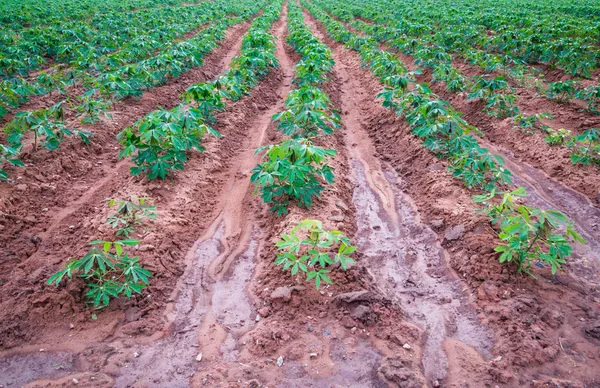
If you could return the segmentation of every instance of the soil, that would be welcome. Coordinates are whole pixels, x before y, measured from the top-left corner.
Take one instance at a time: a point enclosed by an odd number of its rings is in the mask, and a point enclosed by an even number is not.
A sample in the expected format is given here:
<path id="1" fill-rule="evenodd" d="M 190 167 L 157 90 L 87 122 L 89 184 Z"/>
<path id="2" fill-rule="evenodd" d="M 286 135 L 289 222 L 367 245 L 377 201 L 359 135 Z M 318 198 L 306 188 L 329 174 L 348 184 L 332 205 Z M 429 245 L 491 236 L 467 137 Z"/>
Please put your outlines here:
<path id="1" fill-rule="evenodd" d="M 216 127 L 224 138 L 207 140 L 205 153 L 192 153 L 184 171 L 161 183 L 128 176 L 128 161 L 118 161 L 115 134 L 158 106 L 174 107 L 182 90 L 195 83 L 215 78 L 238 52 L 249 23 L 232 27 L 221 47 L 205 58 L 204 65 L 144 94 L 140 100 L 128 100 L 115 107 L 114 120 L 93 125 L 94 141 L 88 149 L 69 139 L 53 154 L 40 151 L 28 153 L 26 169 L 14 170 L 15 183 L 0 185 L 0 372 L 0 386 L 57 387 L 183 387 L 194 386 L 265 387 L 496 387 L 600 387 L 600 317 L 598 207 L 590 190 L 574 183 L 579 179 L 598 188 L 595 175 L 549 174 L 542 144 L 528 139 L 521 155 L 516 151 L 520 132 L 507 129 L 483 140 L 492 151 L 505 155 L 519 185 L 527 185 L 532 205 L 556 207 L 569 213 L 589 242 L 557 276 L 546 269 L 535 269 L 538 280 L 518 275 L 514 267 L 500 264 L 494 251 L 498 239 L 485 217 L 475 212 L 472 195 L 410 132 L 408 125 L 374 98 L 383 87 L 360 63 L 359 55 L 330 40 L 322 26 L 306 12 L 305 19 L 315 35 L 332 48 L 336 66 L 324 88 L 342 117 L 342 129 L 316 143 L 339 152 L 332 162 L 336 179 L 309 210 L 291 206 L 288 216 L 277 218 L 253 192 L 249 173 L 260 160 L 255 148 L 282 139 L 270 117 L 281 110 L 291 87 L 298 55 L 286 43 L 287 7 L 273 27 L 280 67 L 271 71 L 247 97 L 230 104 L 218 114 Z M 75 280 L 58 288 L 45 285 L 47 278 L 69 259 L 85 253 L 87 241 L 110 236 L 111 232 L 103 223 L 109 213 L 103 198 L 122 198 L 133 194 L 153 197 L 159 215 L 138 238 L 141 263 L 154 273 L 149 290 L 141 296 L 116 301 L 92 319 L 93 311 L 85 306 L 83 284 Z M 273 262 L 277 237 L 303 218 L 317 218 L 348 235 L 358 245 L 357 264 L 346 271 L 331 272 L 333 283 L 317 291 L 311 284 L 281 271 Z M 474 109 L 464 115 L 469 122 L 478 118 Z M 537 151 L 538 162 L 526 155 L 529 149 Z"/>

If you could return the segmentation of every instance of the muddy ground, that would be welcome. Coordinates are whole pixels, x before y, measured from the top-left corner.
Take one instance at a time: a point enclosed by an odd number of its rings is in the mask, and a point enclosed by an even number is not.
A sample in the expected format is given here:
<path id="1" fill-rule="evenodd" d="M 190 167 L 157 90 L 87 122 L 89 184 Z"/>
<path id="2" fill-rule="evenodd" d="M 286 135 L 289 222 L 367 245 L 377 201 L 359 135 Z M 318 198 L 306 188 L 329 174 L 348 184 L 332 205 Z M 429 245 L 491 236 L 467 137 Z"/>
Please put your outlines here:
<path id="1" fill-rule="evenodd" d="M 285 42 L 287 17 L 286 6 L 273 28 L 281 67 L 272 71 L 251 94 L 219 113 L 216 126 L 224 138 L 208 140 L 206 152 L 192 154 L 186 169 L 171 180 L 152 182 L 128 176 L 129 162 L 117 160 L 116 133 L 158 106 L 174 107 L 182 90 L 194 83 L 215 78 L 238 52 L 249 23 L 232 27 L 221 47 L 207 57 L 202 66 L 145 94 L 140 100 L 125 101 L 114 108 L 114 119 L 94 126 L 95 140 L 88 149 L 69 139 L 59 152 L 27 154 L 28 168 L 15 171 L 16 183 L 0 185 L 0 367 L 0 386 L 173 387 L 204 386 L 257 387 L 486 387 L 600 387 L 600 314 L 598 282 L 600 210 L 589 189 L 548 173 L 538 165 L 546 162 L 516 151 L 505 130 L 487 138 L 490 149 L 506 156 L 518 184 L 528 187 L 532 205 L 557 208 L 568 213 L 589 242 L 557 276 L 538 268 L 538 280 L 518 275 L 513 267 L 499 264 L 493 249 L 498 241 L 486 218 L 476 212 L 471 192 L 451 176 L 443 164 L 423 148 L 403 120 L 381 106 L 375 97 L 382 87 L 360 64 L 358 55 L 331 41 L 322 26 L 306 12 L 305 19 L 316 35 L 332 48 L 336 66 L 325 88 L 342 117 L 343 128 L 318 144 L 338 150 L 332 164 L 337 178 L 310 210 L 295 208 L 285 217 L 277 219 L 254 193 L 248 177 L 259 159 L 254 149 L 282 138 L 270 117 L 282 109 L 285 96 L 291 89 L 297 55 Z M 85 306 L 81 281 L 57 288 L 46 286 L 46 279 L 70 258 L 85 253 L 87 241 L 111 235 L 103 222 L 109 213 L 104 197 L 122 198 L 132 194 L 152 196 L 159 216 L 135 237 L 142 241 L 138 252 L 144 266 L 154 272 L 149 293 L 118 301 L 92 318 L 93 311 Z M 299 278 L 292 278 L 273 264 L 276 238 L 301 218 L 317 218 L 349 235 L 358 247 L 357 264 L 347 272 L 334 272 L 334 284 L 319 291 Z M 597 171 L 585 170 L 577 178 L 597 187 Z M 484 118 L 467 111 L 466 119 L 482 127 Z M 460 110 L 467 106 L 435 89 Z M 538 149 L 539 142 L 529 142 L 529 148 Z"/>

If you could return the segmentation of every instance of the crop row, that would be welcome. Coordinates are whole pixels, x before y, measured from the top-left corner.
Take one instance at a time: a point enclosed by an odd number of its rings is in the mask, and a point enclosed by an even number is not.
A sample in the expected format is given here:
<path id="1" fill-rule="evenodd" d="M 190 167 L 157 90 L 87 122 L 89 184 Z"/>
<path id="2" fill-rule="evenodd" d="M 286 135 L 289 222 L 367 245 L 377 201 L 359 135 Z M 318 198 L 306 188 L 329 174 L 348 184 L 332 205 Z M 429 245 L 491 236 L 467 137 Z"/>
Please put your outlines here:
<path id="1" fill-rule="evenodd" d="M 228 69 L 214 81 L 190 86 L 182 96 L 182 103 L 174 109 L 168 110 L 161 109 L 151 113 L 122 132 L 119 137 L 125 148 L 120 156 L 132 156 L 137 166 L 131 170 L 134 175 L 146 172 L 149 178 L 163 178 L 173 170 L 182 169 L 186 159 L 186 152 L 191 149 L 201 149 L 202 137 L 208 132 L 219 135 L 206 124 L 214 121 L 214 113 L 225 108 L 224 99 L 236 100 L 247 94 L 277 63 L 275 55 L 275 38 L 267 32 L 281 12 L 282 0 L 276 0 L 274 4 L 267 6 L 263 14 L 255 19 L 243 39 L 240 56 L 233 58 Z M 48 279 L 48 283 L 58 286 L 66 279 L 76 275 L 83 278 L 86 284 L 88 303 L 98 310 L 108 306 L 110 301 L 123 295 L 129 298 L 147 288 L 152 274 L 139 264 L 139 257 L 130 257 L 129 247 L 138 245 L 140 241 L 130 238 L 146 220 L 156 218 L 156 208 L 150 204 L 150 198 L 132 197 L 126 200 L 108 200 L 109 207 L 116 210 L 105 222 L 115 230 L 112 240 L 97 240 L 90 242 L 91 248 L 81 259 L 69 260 L 66 266 Z M 194 102 L 197 106 L 191 107 L 186 104 Z"/>
<path id="2" fill-rule="evenodd" d="M 497 224 L 500 231 L 498 235 L 502 242 L 495 250 L 501 252 L 500 261 L 516 262 L 520 271 L 531 273 L 531 264 L 550 265 L 554 273 L 572 253 L 571 240 L 583 243 L 583 239 L 574 231 L 572 222 L 563 214 L 554 210 L 542 210 L 521 204 L 520 199 L 527 194 L 523 188 L 510 191 L 502 191 L 512 183 L 512 174 L 504 167 L 502 158 L 481 147 L 472 133 L 480 132 L 461 118 L 459 113 L 425 86 L 416 82 L 414 76 L 393 53 L 379 49 L 377 42 L 371 38 L 359 36 L 351 32 L 341 23 L 331 17 L 314 2 L 302 2 L 318 20 L 323 23 L 332 38 L 359 53 L 362 61 L 386 88 L 378 95 L 383 101 L 383 105 L 403 117 L 412 128 L 412 133 L 421 139 L 425 147 L 437 157 L 448 161 L 448 167 L 454 177 L 461 179 L 469 188 L 483 190 L 485 194 L 475 196 L 473 200 L 484 205 L 484 210 L 493 224 Z"/>
<path id="3" fill-rule="evenodd" d="M 448 90 L 453 93 L 468 92 L 468 99 L 479 99 L 485 102 L 484 112 L 494 117 L 501 118 L 511 117 L 516 125 L 527 132 L 539 130 L 546 135 L 546 141 L 552 146 L 565 145 L 571 149 L 571 159 L 574 164 L 594 164 L 600 166 L 600 151 L 599 130 L 592 128 L 579 135 L 573 136 L 565 130 L 554 131 L 542 123 L 542 119 L 552 119 L 551 115 L 543 113 L 529 115 L 521 112 L 517 104 L 518 100 L 514 90 L 504 76 L 493 77 L 489 75 L 479 76 L 468 79 L 452 64 L 452 57 L 443 46 L 432 43 L 425 43 L 418 37 L 414 36 L 409 39 L 401 29 L 375 23 L 371 24 L 355 19 L 350 9 L 362 9 L 344 5 L 340 7 L 339 2 L 321 1 L 320 5 L 333 15 L 349 23 L 358 30 L 399 51 L 413 55 L 416 63 L 422 68 L 432 68 L 433 82 L 443 82 Z M 541 93 L 551 99 L 561 102 L 565 102 L 577 97 L 587 102 L 588 110 L 597 114 L 600 102 L 600 87 L 595 85 L 577 89 L 577 84 L 572 81 L 550 83 L 547 88 L 541 87 Z M 461 54 L 488 71 L 498 70 L 498 65 L 505 71 L 514 72 L 514 67 L 507 68 L 499 61 L 489 59 L 495 56 L 486 53 L 479 57 L 473 47 L 461 46 Z M 373 19 L 379 19 L 381 15 L 376 15 Z M 482 62 L 477 59 L 488 58 Z"/>
<path id="4" fill-rule="evenodd" d="M 101 16 L 95 23 L 95 29 L 83 22 L 28 30 L 19 36 L 19 40 L 15 42 L 8 41 L 0 46 L 0 117 L 24 103 L 33 95 L 45 94 L 56 90 L 63 92 L 75 83 L 93 84 L 96 79 L 127 66 L 134 66 L 142 60 L 152 61 L 152 57 L 169 52 L 172 46 L 181 45 L 174 40 L 194 31 L 211 20 L 219 20 L 229 15 L 236 14 L 243 18 L 257 8 L 228 5 L 222 1 L 204 3 L 193 7 L 165 8 L 153 9 L 129 15 Z M 46 62 L 45 57 L 51 57 L 57 64 L 50 69 L 28 78 L 24 77 L 30 72 L 37 70 Z"/>
<path id="5" fill-rule="evenodd" d="M 169 77 L 177 77 L 187 70 L 202 64 L 202 58 L 218 47 L 218 43 L 224 39 L 226 30 L 231 26 L 241 22 L 260 10 L 264 3 L 248 1 L 246 3 L 238 2 L 237 6 L 245 5 L 245 11 L 239 11 L 241 16 L 221 18 L 192 38 L 167 47 L 157 55 L 134 65 L 127 65 L 119 67 L 114 71 L 97 76 L 90 82 L 87 92 L 80 96 L 75 108 L 89 122 L 93 122 L 117 100 L 129 97 L 139 97 L 146 90 L 165 83 Z M 44 146 L 51 150 L 56 149 L 63 137 L 77 133 L 87 142 L 90 134 L 72 129 L 68 129 L 65 123 L 65 112 L 66 102 L 61 102 L 51 107 L 29 112 L 19 112 L 4 128 L 9 144 L 3 147 L 0 154 L 0 167 L 4 163 L 19 165 L 23 164 L 15 158 L 22 148 L 22 138 L 28 133 L 32 132 L 36 138 L 40 137 Z M 7 174 L 4 170 L 0 178 L 7 179 Z M 238 9 L 233 7 L 230 11 Z"/>
<path id="6" fill-rule="evenodd" d="M 99 2 L 94 0 L 45 0 L 43 6 L 36 0 L 5 0 L 0 5 L 0 31 L 11 30 L 18 33 L 23 29 L 41 26 L 58 24 L 71 21 L 86 20 L 102 14 L 118 14 L 134 12 L 150 8 L 182 5 L 185 1 L 181 0 L 108 0 Z"/>
<path id="7" fill-rule="evenodd" d="M 446 47 L 459 46 L 477 47 L 487 52 L 500 54 L 508 59 L 530 64 L 541 62 L 561 69 L 575 76 L 591 77 L 593 71 L 600 66 L 600 51 L 597 45 L 598 35 L 595 21 L 569 15 L 562 17 L 549 11 L 536 15 L 528 10 L 514 12 L 510 1 L 495 3 L 489 7 L 473 9 L 467 2 L 433 1 L 417 2 L 410 0 L 383 0 L 376 2 L 357 1 L 352 3 L 367 14 L 376 9 L 380 21 L 392 21 L 410 34 L 416 34 L 424 39 Z"/>
<path id="8" fill-rule="evenodd" d="M 124 147 L 119 157 L 131 157 L 136 166 L 131 169 L 131 175 L 147 174 L 148 179 L 165 178 L 176 170 L 183 170 L 187 159 L 187 152 L 191 150 L 203 151 L 202 143 L 203 137 L 207 134 L 219 137 L 219 133 L 211 127 L 215 120 L 215 113 L 226 108 L 226 99 L 235 101 L 248 94 L 271 69 L 277 66 L 274 38 L 268 31 L 281 12 L 281 1 L 277 0 L 274 4 L 267 7 L 262 15 L 254 20 L 243 40 L 240 56 L 233 58 L 227 71 L 213 81 L 199 83 L 191 86 L 181 95 L 182 103 L 170 110 L 162 109 L 152 112 L 118 135 L 119 140 Z"/>
<path id="9" fill-rule="evenodd" d="M 340 126 L 340 118 L 322 87 L 333 69 L 334 63 L 330 49 L 316 38 L 305 24 L 302 11 L 295 2 L 289 1 L 288 6 L 288 30 L 287 41 L 301 57 L 295 67 L 294 88 L 286 96 L 285 109 L 272 117 L 285 137 L 280 143 L 260 147 L 256 153 L 264 152 L 262 161 L 253 169 L 251 179 L 264 200 L 278 216 L 288 213 L 288 207 L 294 202 L 310 210 L 315 196 L 320 196 L 326 184 L 333 183 L 334 176 L 327 159 L 336 155 L 336 150 L 325 149 L 314 144 L 317 139 L 331 133 Z M 350 242 L 349 238 L 337 230 L 324 229 L 322 222 L 316 219 L 307 219 L 297 223 L 287 234 L 282 234 L 276 245 L 279 251 L 275 263 L 295 276 L 302 273 L 308 281 L 313 281 L 318 289 L 322 283 L 332 283 L 329 274 L 333 265 L 340 265 L 344 270 L 355 261 L 349 256 L 357 249 Z"/>

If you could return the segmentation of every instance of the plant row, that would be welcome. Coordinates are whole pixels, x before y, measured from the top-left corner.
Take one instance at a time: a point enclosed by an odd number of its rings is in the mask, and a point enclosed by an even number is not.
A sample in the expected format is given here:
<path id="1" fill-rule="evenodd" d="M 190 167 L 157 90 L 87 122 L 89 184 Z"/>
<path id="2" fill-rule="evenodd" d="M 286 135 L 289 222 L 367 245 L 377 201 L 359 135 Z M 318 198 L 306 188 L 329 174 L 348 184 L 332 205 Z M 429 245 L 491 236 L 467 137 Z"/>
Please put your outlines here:
<path id="1" fill-rule="evenodd" d="M 333 68 L 334 64 L 330 49 L 316 38 L 305 24 L 301 8 L 294 2 L 288 2 L 288 27 L 287 42 L 301 57 L 295 68 L 294 87 L 286 96 L 285 109 L 271 118 L 285 137 L 280 143 L 261 147 L 256 152 L 263 153 L 263 161 L 253 169 L 251 179 L 264 202 L 270 205 L 270 210 L 280 216 L 288 213 L 288 208 L 293 202 L 310 210 L 315 197 L 320 196 L 325 189 L 324 185 L 333 183 L 334 175 L 327 159 L 336 155 L 336 150 L 322 148 L 314 144 L 316 139 L 330 134 L 340 127 L 340 118 L 326 93 L 322 88 Z M 339 265 L 344 270 L 355 261 L 350 256 L 356 249 L 347 237 L 338 230 L 327 230 L 318 219 L 306 219 L 298 223 L 276 243 L 278 251 L 275 263 L 293 276 L 301 274 L 318 288 L 324 283 L 333 283 L 329 275 L 334 265 Z"/>
<path id="2" fill-rule="evenodd" d="M 539 130 L 546 135 L 546 141 L 551 145 L 567 145 L 571 150 L 571 162 L 575 163 L 600 165 L 600 145 L 597 140 L 597 129 L 590 129 L 579 135 L 573 136 L 566 130 L 554 130 L 542 122 L 543 119 L 554 119 L 549 113 L 529 114 L 522 113 L 516 104 L 518 100 L 514 90 L 504 76 L 476 76 L 468 79 L 452 65 L 452 58 L 443 47 L 435 45 L 431 46 L 424 44 L 417 38 L 410 40 L 397 29 L 375 24 L 369 24 L 353 18 L 348 9 L 328 1 L 323 0 L 317 3 L 329 12 L 343 20 L 352 20 L 351 24 L 364 33 L 402 52 L 414 55 L 416 64 L 423 68 L 427 67 L 432 69 L 433 82 L 444 82 L 448 90 L 453 93 L 468 92 L 468 99 L 479 99 L 485 102 L 484 112 L 497 118 L 511 117 L 516 125 L 527 133 Z M 573 98 L 579 98 L 587 102 L 589 110 L 597 114 L 600 101 L 600 87 L 592 85 L 585 88 L 577 88 L 577 84 L 571 81 L 549 83 L 547 88 L 542 88 L 541 93 L 547 97 L 558 102 L 566 102 Z M 496 70 L 496 68 L 485 65 L 486 70 Z"/>
<path id="3" fill-rule="evenodd" d="M 160 109 L 152 112 L 118 135 L 118 139 L 124 148 L 118 158 L 130 157 L 136 166 L 131 169 L 131 175 L 145 174 L 150 179 L 164 179 L 177 170 L 183 170 L 188 158 L 187 153 L 192 150 L 203 151 L 202 140 L 207 133 L 220 138 L 220 133 L 211 127 L 215 121 L 215 113 L 225 109 L 227 100 L 235 101 L 248 94 L 270 70 L 278 65 L 275 55 L 275 38 L 268 32 L 272 24 L 279 16 L 282 6 L 281 1 L 277 0 L 274 4 L 266 7 L 263 14 L 254 20 L 243 40 L 240 55 L 232 59 L 227 71 L 213 81 L 199 83 L 191 86 L 181 96 L 182 103 L 170 110 Z"/>
<path id="4" fill-rule="evenodd" d="M 403 117 L 412 128 L 412 133 L 421 139 L 425 147 L 437 157 L 448 161 L 453 176 L 460 179 L 471 189 L 483 190 L 488 193 L 474 197 L 475 201 L 484 204 L 485 212 L 500 231 L 498 235 L 502 242 L 496 249 L 500 254 L 500 262 L 516 262 L 519 272 L 531 273 L 531 264 L 549 265 L 554 273 L 572 253 L 571 241 L 584 242 L 573 228 L 573 223 L 563 214 L 554 210 L 543 210 L 521 204 L 517 200 L 526 194 L 523 188 L 506 192 L 501 190 L 512 183 L 511 174 L 503 165 L 503 159 L 480 146 L 472 134 L 480 132 L 461 118 L 459 113 L 425 86 L 416 82 L 414 76 L 394 54 L 384 50 L 380 50 L 376 41 L 368 37 L 362 37 L 352 33 L 341 23 L 332 18 L 314 3 L 302 2 L 325 27 L 332 38 L 359 53 L 363 63 L 386 87 L 379 95 L 384 105 Z"/>
<path id="5" fill-rule="evenodd" d="M 152 76 L 160 78 L 160 74 L 146 74 L 169 64 L 174 67 L 185 67 L 185 58 L 196 59 L 194 47 L 202 47 L 202 35 L 198 34 L 192 39 L 176 41 L 210 21 L 224 19 L 235 13 L 239 17 L 230 19 L 241 21 L 256 13 L 264 2 L 243 2 L 230 5 L 222 1 L 204 3 L 193 7 L 155 9 L 138 13 L 133 17 L 122 16 L 101 21 L 105 32 L 101 35 L 89 29 L 82 31 L 62 25 L 55 27 L 62 34 L 69 34 L 68 38 L 53 35 L 45 30 L 35 37 L 31 30 L 23 43 L 6 45 L 8 52 L 0 55 L 0 117 L 25 102 L 33 95 L 40 95 L 56 91 L 63 93 L 76 83 L 83 83 L 89 94 L 94 95 L 94 89 L 103 88 L 110 92 L 115 85 L 122 89 L 137 89 L 141 86 L 151 84 Z M 28 73 L 39 68 L 45 61 L 44 56 L 52 56 L 57 65 L 30 78 L 23 77 Z M 98 42 L 92 43 L 85 40 L 85 35 Z M 86 103 L 90 95 L 79 96 Z M 30 41 L 37 42 L 33 47 Z"/>
<path id="6" fill-rule="evenodd" d="M 544 63 L 576 76 L 590 77 L 600 64 L 600 51 L 597 45 L 598 33 L 593 20 L 569 15 L 561 16 L 550 11 L 536 15 L 534 11 L 526 8 L 515 11 L 516 6 L 514 0 L 498 2 L 487 0 L 488 6 L 475 5 L 465 1 L 442 1 L 380 0 L 373 2 L 361 0 L 352 4 L 367 12 L 374 10 L 374 14 L 389 21 L 393 21 L 404 30 L 446 47 L 478 48 L 485 52 L 526 64 Z M 538 3 L 543 7 L 551 3 L 542 1 Z"/>
<path id="7" fill-rule="evenodd" d="M 14 157 L 23 149 L 22 138 L 29 133 L 33 133 L 36 146 L 38 136 L 45 147 L 52 151 L 57 149 L 62 139 L 66 136 L 78 133 L 87 144 L 90 133 L 67 128 L 65 121 L 65 107 L 72 105 L 73 109 L 83 118 L 83 122 L 92 123 L 98 120 L 101 114 L 106 112 L 116 100 L 128 97 L 140 97 L 143 92 L 166 82 L 169 77 L 177 77 L 186 71 L 202 64 L 202 58 L 218 47 L 219 42 L 224 39 L 226 30 L 231 26 L 245 20 L 240 17 L 224 17 L 189 40 L 171 45 L 159 54 L 149 59 L 140 62 L 133 66 L 123 66 L 112 72 L 102 74 L 92 80 L 86 93 L 80 96 L 76 102 L 64 101 L 51 107 L 28 112 L 18 112 L 14 119 L 5 125 L 4 132 L 7 137 L 8 145 L 0 151 L 0 178 L 6 179 L 7 175 L 2 166 L 6 164 L 21 165 Z M 201 136 L 209 130 L 206 126 L 200 125 L 197 113 L 187 110 L 177 110 L 170 114 L 165 111 L 152 112 L 143 128 L 150 122 L 170 122 L 179 120 L 189 125 L 193 122 L 198 123 L 189 129 L 194 135 L 182 135 L 182 139 L 188 138 L 182 145 L 187 149 L 200 147 Z M 164 159 L 144 154 L 143 159 L 151 160 L 157 176 L 166 177 Z M 182 153 L 170 153 L 167 160 L 178 169 L 183 167 L 181 161 L 173 156 Z M 248 18 L 260 9 L 260 4 L 255 2 L 254 6 L 247 9 L 243 16 Z M 145 139 L 145 142 L 157 143 L 155 147 L 161 147 L 159 136 L 155 133 L 152 137 Z M 142 168 L 138 173 L 147 170 Z M 188 142 L 193 139 L 198 139 L 193 142 Z"/>

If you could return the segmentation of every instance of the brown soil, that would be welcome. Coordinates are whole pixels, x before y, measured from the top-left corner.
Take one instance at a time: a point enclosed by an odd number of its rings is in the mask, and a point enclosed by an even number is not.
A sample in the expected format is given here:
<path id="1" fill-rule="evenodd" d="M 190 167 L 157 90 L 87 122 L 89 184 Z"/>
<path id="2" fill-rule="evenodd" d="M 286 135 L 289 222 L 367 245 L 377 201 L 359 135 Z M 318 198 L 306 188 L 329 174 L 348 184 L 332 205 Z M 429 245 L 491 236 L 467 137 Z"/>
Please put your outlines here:
<path id="1" fill-rule="evenodd" d="M 225 137 L 207 141 L 205 153 L 192 154 L 186 169 L 171 180 L 155 183 L 128 176 L 129 162 L 117 162 L 116 133 L 158 106 L 172 107 L 181 91 L 195 82 L 214 78 L 237 52 L 248 25 L 233 27 L 221 47 L 208 57 L 202 67 L 145 94 L 140 101 L 125 101 L 115 109 L 115 121 L 96 126 L 93 146 L 85 149 L 72 140 L 57 153 L 33 152 L 16 184 L 0 186 L 0 221 L 0 243 L 4 248 L 0 261 L 0 385 L 40 387 L 78 386 L 95 387 L 279 386 L 284 387 L 560 386 L 599 387 L 600 351 L 600 318 L 597 257 L 588 250 L 557 277 L 538 269 L 538 281 L 517 275 L 512 267 L 499 264 L 493 249 L 498 240 L 485 217 L 476 214 L 470 191 L 451 177 L 442 164 L 423 148 L 403 121 L 374 99 L 382 86 L 360 64 L 358 55 L 329 40 L 318 22 L 306 14 L 307 24 L 333 51 L 336 67 L 325 88 L 342 117 L 343 129 L 316 143 L 339 151 L 331 163 L 337 178 L 310 210 L 291 207 L 289 215 L 277 219 L 253 192 L 248 176 L 261 157 L 254 154 L 256 147 L 282 139 L 270 117 L 282 109 L 285 97 L 291 88 L 297 54 L 284 43 L 287 20 L 286 7 L 273 27 L 280 64 L 247 96 L 217 115 L 217 128 Z M 84 303 L 82 284 L 75 281 L 57 289 L 45 286 L 46 278 L 69 258 L 84 253 L 87 241 L 111 235 L 102 224 L 108 213 L 103 198 L 151 195 L 160 215 L 139 238 L 141 260 L 154 274 L 149 291 L 140 297 L 116 301 L 94 321 Z M 301 278 L 293 278 L 273 264 L 275 239 L 302 218 L 318 218 L 349 235 L 358 247 L 357 264 L 346 272 L 332 271 L 333 285 L 317 290 Z M 537 188 L 531 200 L 549 201 L 539 186 L 547 177 L 515 159 L 517 177 Z M 550 198 L 564 205 L 581 206 L 574 195 L 557 196 L 558 187 L 550 186 L 555 193 Z M 578 222 L 590 237 L 597 237 L 585 214 Z"/>

